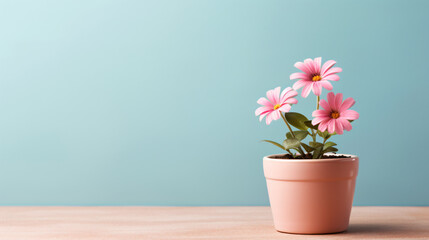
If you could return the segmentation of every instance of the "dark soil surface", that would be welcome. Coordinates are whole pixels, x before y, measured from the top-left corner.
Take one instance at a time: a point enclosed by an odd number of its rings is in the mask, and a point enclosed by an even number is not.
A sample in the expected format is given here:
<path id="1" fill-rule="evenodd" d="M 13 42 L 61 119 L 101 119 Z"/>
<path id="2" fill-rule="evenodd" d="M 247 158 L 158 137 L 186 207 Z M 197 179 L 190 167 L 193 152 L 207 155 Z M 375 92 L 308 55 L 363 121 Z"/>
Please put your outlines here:
<path id="1" fill-rule="evenodd" d="M 295 158 L 293 158 L 293 156 L 289 154 L 286 154 L 282 155 L 270 156 L 270 158 L 275 159 L 313 159 L 313 155 L 311 154 L 306 154 L 304 157 L 298 156 Z M 340 155 L 323 155 L 321 159 L 325 159 L 340 158 L 350 158 L 350 156 Z"/>

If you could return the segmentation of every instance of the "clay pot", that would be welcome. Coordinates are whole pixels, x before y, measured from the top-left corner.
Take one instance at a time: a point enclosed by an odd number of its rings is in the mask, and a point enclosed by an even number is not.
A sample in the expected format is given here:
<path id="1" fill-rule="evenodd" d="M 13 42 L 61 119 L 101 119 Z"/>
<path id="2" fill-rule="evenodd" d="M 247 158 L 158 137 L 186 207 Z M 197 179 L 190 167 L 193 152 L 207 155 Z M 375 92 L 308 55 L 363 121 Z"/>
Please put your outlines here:
<path id="1" fill-rule="evenodd" d="M 271 208 L 274 221 L 275 229 L 282 232 L 301 234 L 319 234 L 341 232 L 347 230 L 353 199 L 356 179 L 358 172 L 358 168 L 359 160 L 357 156 L 349 155 L 344 155 L 351 158 L 313 159 L 274 159 L 269 156 L 263 158 L 264 174 L 266 178 Z"/>

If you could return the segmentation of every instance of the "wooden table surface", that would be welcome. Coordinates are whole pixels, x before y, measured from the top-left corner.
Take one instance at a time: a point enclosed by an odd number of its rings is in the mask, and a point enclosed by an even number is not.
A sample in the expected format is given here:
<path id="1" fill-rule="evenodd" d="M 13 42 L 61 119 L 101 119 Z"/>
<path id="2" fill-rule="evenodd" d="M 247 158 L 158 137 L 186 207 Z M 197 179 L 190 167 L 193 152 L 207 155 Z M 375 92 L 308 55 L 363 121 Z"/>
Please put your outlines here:
<path id="1" fill-rule="evenodd" d="M 272 240 L 281 239 L 307 239 L 311 240 L 326 239 L 429 239 L 429 207 L 353 207 L 349 229 L 343 233 L 320 235 L 297 235 L 280 233 L 274 230 L 271 214 L 269 207 L 0 207 L 0 240 L 38 240 L 42 239 L 57 240 L 69 239 L 78 240 L 100 239 L 105 240 L 131 240 L 135 239 L 160 240 L 180 239 L 184 240 L 201 239 L 228 239 L 239 240 L 268 239 Z"/>

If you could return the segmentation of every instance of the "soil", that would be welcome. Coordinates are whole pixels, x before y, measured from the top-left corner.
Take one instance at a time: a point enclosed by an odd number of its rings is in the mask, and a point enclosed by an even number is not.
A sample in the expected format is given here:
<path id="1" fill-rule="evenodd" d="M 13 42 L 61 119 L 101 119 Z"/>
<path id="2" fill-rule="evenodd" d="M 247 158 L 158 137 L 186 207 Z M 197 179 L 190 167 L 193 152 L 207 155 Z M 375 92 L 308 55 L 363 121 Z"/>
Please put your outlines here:
<path id="1" fill-rule="evenodd" d="M 309 159 L 309 160 L 313 159 L 313 154 L 310 153 L 305 155 L 304 158 L 300 156 L 298 156 L 295 158 L 293 158 L 293 156 L 289 154 L 279 155 L 274 156 L 270 156 L 270 158 L 275 159 Z M 325 159 L 340 158 L 351 158 L 350 156 L 342 155 L 323 155 L 321 159 Z"/>

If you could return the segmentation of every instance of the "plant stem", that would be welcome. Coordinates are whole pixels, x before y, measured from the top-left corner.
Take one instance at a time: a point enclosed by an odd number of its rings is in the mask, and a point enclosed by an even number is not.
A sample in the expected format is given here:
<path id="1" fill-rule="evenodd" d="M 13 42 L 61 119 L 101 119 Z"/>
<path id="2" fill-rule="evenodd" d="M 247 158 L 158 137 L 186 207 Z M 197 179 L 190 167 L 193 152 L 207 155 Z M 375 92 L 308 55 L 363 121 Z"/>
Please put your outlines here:
<path id="1" fill-rule="evenodd" d="M 325 144 L 325 142 L 333 135 L 329 135 L 325 138 L 324 139 L 323 144 Z"/>
<path id="2" fill-rule="evenodd" d="M 317 96 L 317 105 L 316 110 L 319 110 L 319 108 L 320 96 Z"/>
<path id="3" fill-rule="evenodd" d="M 285 150 L 294 158 L 294 156 L 292 152 L 288 149 Z"/>
<path id="4" fill-rule="evenodd" d="M 308 153 L 306 154 L 309 154 L 313 151 L 310 151 L 304 150 Z"/>
<path id="5" fill-rule="evenodd" d="M 281 112 L 280 115 L 281 115 L 289 130 L 291 134 L 295 139 L 296 137 L 287 121 L 285 117 Z"/>
<path id="6" fill-rule="evenodd" d="M 317 96 L 317 101 L 316 110 L 319 110 L 320 100 L 320 96 Z M 313 136 L 312 134 L 313 138 L 313 141 L 316 142 L 317 135 L 317 131 L 316 134 L 312 128 L 312 130 Z"/>
<path id="7" fill-rule="evenodd" d="M 316 142 L 316 135 L 313 129 L 311 129 L 312 133 L 312 135 L 311 135 L 313 139 L 314 142 Z"/>
<path id="8" fill-rule="evenodd" d="M 285 117 L 282 113 L 280 113 L 290 132 L 293 137 L 296 138 L 296 137 L 292 129 L 287 121 Z M 305 154 L 300 145 L 298 148 L 296 148 L 300 153 L 302 157 L 303 159 L 305 155 Z"/>
<path id="9" fill-rule="evenodd" d="M 291 133 L 293 137 L 296 138 L 295 133 L 293 133 L 292 129 L 289 124 L 286 120 L 285 116 L 281 113 L 280 114 L 282 117 L 284 122 L 285 121 L 287 128 L 289 128 L 290 135 Z"/>
<path id="10" fill-rule="evenodd" d="M 323 146 L 325 144 L 327 140 L 332 136 L 330 135 L 328 135 L 325 139 L 324 137 Z M 319 157 L 319 159 L 322 158 L 323 154 L 322 153 Z"/>
<path id="11" fill-rule="evenodd" d="M 301 147 L 297 148 L 297 149 L 300 153 L 303 160 L 305 156 L 305 154 Z"/>

